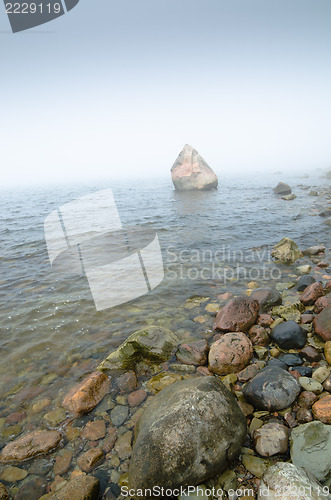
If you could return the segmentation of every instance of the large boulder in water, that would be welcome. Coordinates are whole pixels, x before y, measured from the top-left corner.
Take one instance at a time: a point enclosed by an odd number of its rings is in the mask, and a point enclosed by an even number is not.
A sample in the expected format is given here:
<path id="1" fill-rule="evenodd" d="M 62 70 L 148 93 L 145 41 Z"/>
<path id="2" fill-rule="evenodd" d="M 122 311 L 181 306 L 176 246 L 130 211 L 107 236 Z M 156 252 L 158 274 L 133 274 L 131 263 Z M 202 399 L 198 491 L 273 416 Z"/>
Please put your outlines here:
<path id="1" fill-rule="evenodd" d="M 279 182 L 278 184 L 273 190 L 275 194 L 284 195 L 288 195 L 292 193 L 290 186 L 282 182 Z"/>
<path id="2" fill-rule="evenodd" d="M 141 416 L 137 425 L 129 473 L 129 484 L 131 488 L 138 489 L 153 488 L 154 485 L 173 489 L 182 486 L 197 485 L 226 469 L 239 453 L 246 436 L 246 420 L 234 397 L 216 377 L 200 377 L 177 382 L 159 392 L 149 403 Z"/>
<path id="3" fill-rule="evenodd" d="M 218 181 L 217 176 L 195 149 L 189 145 L 185 145 L 171 169 L 172 180 L 176 190 L 205 190 L 216 189 L 218 185 Z"/>
<path id="4" fill-rule="evenodd" d="M 303 256 L 302 252 L 298 248 L 295 242 L 288 238 L 284 237 L 282 240 L 275 245 L 271 253 L 271 254 L 276 260 L 281 262 L 285 264 L 291 264 Z"/>

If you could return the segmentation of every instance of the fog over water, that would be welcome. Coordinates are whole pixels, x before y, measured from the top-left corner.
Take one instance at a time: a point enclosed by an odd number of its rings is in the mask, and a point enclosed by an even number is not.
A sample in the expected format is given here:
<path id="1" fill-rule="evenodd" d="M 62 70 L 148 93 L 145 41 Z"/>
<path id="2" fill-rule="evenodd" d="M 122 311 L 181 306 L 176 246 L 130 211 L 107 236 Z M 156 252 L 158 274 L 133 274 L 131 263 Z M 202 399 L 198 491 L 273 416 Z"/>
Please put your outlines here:
<path id="1" fill-rule="evenodd" d="M 102 0 L 93 3 L 82 0 L 71 12 L 44 26 L 13 35 L 3 8 L 0 12 L 0 25 L 2 73 L 1 114 L 2 186 L 30 185 L 116 178 L 166 177 L 185 142 L 196 148 L 218 175 L 252 172 L 294 171 L 303 173 L 331 166 L 331 144 L 329 138 L 329 119 L 331 112 L 331 32 L 329 26 L 331 7 L 329 0 L 280 0 L 276 2 L 261 0 L 211 0 L 207 3 L 199 0 L 157 2 L 150 0 Z"/>

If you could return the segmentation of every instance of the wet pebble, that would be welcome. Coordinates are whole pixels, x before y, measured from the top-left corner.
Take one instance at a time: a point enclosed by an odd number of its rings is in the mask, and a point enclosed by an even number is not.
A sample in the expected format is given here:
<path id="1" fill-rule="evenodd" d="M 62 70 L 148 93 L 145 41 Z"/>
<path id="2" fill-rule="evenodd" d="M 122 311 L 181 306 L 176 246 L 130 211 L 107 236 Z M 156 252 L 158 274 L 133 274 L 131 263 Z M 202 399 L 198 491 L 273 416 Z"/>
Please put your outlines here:
<path id="1" fill-rule="evenodd" d="M 122 425 L 128 417 L 129 411 L 127 406 L 119 405 L 117 405 L 111 412 L 110 414 L 111 420 L 113 424 L 114 425 L 118 427 Z"/>
<path id="2" fill-rule="evenodd" d="M 299 377 L 299 382 L 301 386 L 305 391 L 309 391 L 314 393 L 315 394 L 321 394 L 323 391 L 323 386 L 317 381 L 311 378 L 307 377 Z"/>

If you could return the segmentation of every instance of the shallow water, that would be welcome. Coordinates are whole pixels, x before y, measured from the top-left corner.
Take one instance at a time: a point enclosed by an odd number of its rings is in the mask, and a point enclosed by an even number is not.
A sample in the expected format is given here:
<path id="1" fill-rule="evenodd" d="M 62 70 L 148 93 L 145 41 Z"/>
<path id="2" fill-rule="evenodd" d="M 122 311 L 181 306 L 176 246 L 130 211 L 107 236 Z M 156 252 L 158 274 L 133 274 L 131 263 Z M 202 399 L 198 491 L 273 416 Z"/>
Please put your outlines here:
<path id="1" fill-rule="evenodd" d="M 65 391 L 85 373 L 94 369 L 103 358 L 131 333 L 148 324 L 159 324 L 174 330 L 181 336 L 189 331 L 191 337 L 199 337 L 206 328 L 206 324 L 193 321 L 194 317 L 184 306 L 186 300 L 195 295 L 205 296 L 219 303 L 218 295 L 228 291 L 243 293 L 250 281 L 257 281 L 260 285 L 273 283 L 280 279 L 285 279 L 291 271 L 284 266 L 275 266 L 270 257 L 271 247 L 285 236 L 294 239 L 301 249 L 318 243 L 330 244 L 330 227 L 323 224 L 323 218 L 317 214 L 327 207 L 325 196 L 308 197 L 308 186 L 324 193 L 326 180 L 317 175 L 306 179 L 271 176 L 220 179 L 220 189 L 212 192 L 182 193 L 175 192 L 170 181 L 158 181 L 54 188 L 1 193 L 0 209 L 1 217 L 0 289 L 1 303 L 0 330 L 0 391 L 2 395 L 1 411 L 4 415 L 37 396 L 51 399 L 53 407 L 57 407 Z M 163 254 L 165 277 L 161 285 L 147 295 L 125 304 L 97 312 L 85 276 L 72 274 L 68 275 L 56 273 L 50 266 L 45 242 L 43 225 L 46 217 L 52 210 L 73 199 L 108 187 L 112 188 L 123 226 L 141 228 L 157 232 Z M 287 202 L 273 195 L 271 190 L 280 180 L 288 182 L 297 196 L 295 200 Z M 41 415 L 34 416 L 36 426 Z"/>

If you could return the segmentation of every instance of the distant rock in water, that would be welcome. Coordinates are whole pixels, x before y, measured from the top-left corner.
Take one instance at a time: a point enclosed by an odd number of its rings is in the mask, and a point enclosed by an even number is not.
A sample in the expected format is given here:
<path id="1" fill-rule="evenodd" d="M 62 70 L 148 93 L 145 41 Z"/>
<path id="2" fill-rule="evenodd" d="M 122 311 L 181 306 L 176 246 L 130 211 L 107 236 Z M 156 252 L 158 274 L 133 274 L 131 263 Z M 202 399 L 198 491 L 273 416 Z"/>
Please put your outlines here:
<path id="1" fill-rule="evenodd" d="M 278 184 L 273 190 L 275 194 L 284 195 L 292 194 L 290 193 L 292 192 L 290 186 L 282 182 L 279 182 Z"/>
<path id="2" fill-rule="evenodd" d="M 204 190 L 217 189 L 218 184 L 218 180 L 217 176 L 195 149 L 186 144 L 171 169 L 172 180 L 176 190 Z"/>

